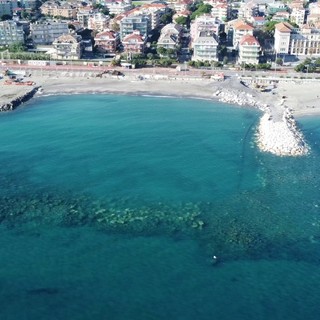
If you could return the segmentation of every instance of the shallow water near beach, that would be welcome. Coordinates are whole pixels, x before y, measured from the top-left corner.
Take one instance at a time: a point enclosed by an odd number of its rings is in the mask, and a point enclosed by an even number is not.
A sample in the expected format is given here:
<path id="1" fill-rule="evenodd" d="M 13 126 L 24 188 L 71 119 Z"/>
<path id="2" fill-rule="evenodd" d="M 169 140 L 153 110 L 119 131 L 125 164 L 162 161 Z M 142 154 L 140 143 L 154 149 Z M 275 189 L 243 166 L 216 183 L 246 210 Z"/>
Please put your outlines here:
<path id="1" fill-rule="evenodd" d="M 13 112 L 0 114 L 1 137 L 0 158 L 2 165 L 0 169 L 1 192 L 0 197 L 0 319 L 7 319 L 279 319 L 317 319 L 320 311 L 318 300 L 320 292 L 320 175 L 320 118 L 302 118 L 297 121 L 312 149 L 310 156 L 298 158 L 281 158 L 259 152 L 254 143 L 255 130 L 260 115 L 258 111 L 202 100 L 108 95 L 45 96 L 36 99 Z"/>

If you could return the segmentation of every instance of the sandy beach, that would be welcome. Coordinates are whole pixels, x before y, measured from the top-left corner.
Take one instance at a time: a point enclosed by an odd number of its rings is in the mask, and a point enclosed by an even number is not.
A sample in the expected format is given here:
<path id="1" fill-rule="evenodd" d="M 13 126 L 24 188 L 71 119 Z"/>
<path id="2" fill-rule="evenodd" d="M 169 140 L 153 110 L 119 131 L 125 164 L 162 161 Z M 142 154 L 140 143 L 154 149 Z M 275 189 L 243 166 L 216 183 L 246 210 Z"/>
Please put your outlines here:
<path id="1" fill-rule="evenodd" d="M 123 77 L 119 76 L 108 76 L 100 78 L 80 76 L 76 74 L 72 76 L 68 76 L 63 73 L 54 76 L 50 75 L 39 75 L 35 74 L 29 79 L 35 82 L 37 86 L 41 86 L 43 90 L 43 95 L 54 94 L 97 93 L 112 93 L 142 95 L 153 95 L 182 97 L 212 99 L 217 99 L 214 93 L 218 90 L 234 90 L 248 93 L 261 104 L 269 105 L 276 111 L 282 112 L 284 106 L 288 107 L 292 110 L 295 117 L 298 117 L 317 114 L 320 115 L 320 81 L 314 82 L 300 82 L 294 81 L 286 82 L 280 81 L 272 92 L 260 92 L 251 88 L 247 88 L 240 84 L 236 76 L 229 78 L 222 82 L 201 78 L 191 78 L 186 75 L 180 75 L 176 78 L 171 77 L 167 79 L 154 79 L 145 77 L 141 71 L 142 76 L 135 74 L 127 74 Z M 10 100 L 15 96 L 21 95 L 30 88 L 23 86 L 2 85 L 5 81 L 1 79 L 0 104 Z"/>

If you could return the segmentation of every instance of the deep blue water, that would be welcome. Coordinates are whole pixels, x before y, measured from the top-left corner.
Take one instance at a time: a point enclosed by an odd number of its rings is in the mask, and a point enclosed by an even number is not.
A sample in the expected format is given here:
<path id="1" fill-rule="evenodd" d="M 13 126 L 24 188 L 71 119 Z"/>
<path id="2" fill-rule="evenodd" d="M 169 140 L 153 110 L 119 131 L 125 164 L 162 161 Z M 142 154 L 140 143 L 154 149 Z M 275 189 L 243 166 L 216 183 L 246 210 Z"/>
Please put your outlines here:
<path id="1" fill-rule="evenodd" d="M 310 156 L 298 158 L 280 158 L 259 151 L 253 142 L 259 115 L 258 111 L 200 100 L 107 95 L 79 95 L 38 98 L 13 112 L 0 114 L 1 141 L 0 148 L 0 180 L 1 184 L 0 205 L 0 319 L 223 319 L 317 319 L 320 311 L 318 300 L 320 293 L 320 191 L 320 149 L 320 118 L 300 118 L 299 124 L 312 148 Z M 218 256 L 218 264 L 212 264 L 212 255 Z"/>

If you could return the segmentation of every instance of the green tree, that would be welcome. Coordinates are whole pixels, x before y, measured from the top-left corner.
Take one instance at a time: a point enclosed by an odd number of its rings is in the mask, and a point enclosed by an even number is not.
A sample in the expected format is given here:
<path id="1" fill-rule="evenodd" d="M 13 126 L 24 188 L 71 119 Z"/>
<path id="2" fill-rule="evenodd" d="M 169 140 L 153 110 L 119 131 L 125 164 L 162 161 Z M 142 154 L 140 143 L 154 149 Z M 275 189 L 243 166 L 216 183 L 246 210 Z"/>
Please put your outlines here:
<path id="1" fill-rule="evenodd" d="M 14 43 L 8 46 L 9 53 L 10 52 L 21 52 L 25 51 L 26 48 L 25 47 L 24 43 L 20 42 L 16 42 L 18 43 Z"/>
<path id="2" fill-rule="evenodd" d="M 167 53 L 169 57 L 175 57 L 177 54 L 177 50 L 175 49 L 167 49 Z"/>
<path id="3" fill-rule="evenodd" d="M 172 10 L 170 11 L 169 12 L 162 15 L 160 19 L 160 22 L 164 24 L 168 24 L 172 22 L 173 12 Z"/>
<path id="4" fill-rule="evenodd" d="M 320 58 L 317 58 L 314 62 L 314 63 L 316 67 L 320 67 Z"/>
<path id="5" fill-rule="evenodd" d="M 300 72 L 304 71 L 305 67 L 306 66 L 302 63 L 298 64 L 294 69 L 296 72 Z"/>
<path id="6" fill-rule="evenodd" d="M 259 69 L 266 70 L 270 70 L 271 68 L 271 64 L 267 63 L 264 63 L 256 65 L 256 68 Z"/>
<path id="7" fill-rule="evenodd" d="M 116 66 L 120 66 L 121 64 L 121 60 L 119 59 L 113 59 L 110 63 L 111 66 L 115 67 Z"/>
<path id="8" fill-rule="evenodd" d="M 276 21 L 270 21 L 266 22 L 266 23 L 264 27 L 264 29 L 269 35 L 273 35 L 275 30 L 275 25 L 279 23 Z"/>
<path id="9" fill-rule="evenodd" d="M 148 53 L 147 55 L 147 59 L 150 60 L 152 60 L 154 58 L 154 54 L 152 53 Z"/>
<path id="10" fill-rule="evenodd" d="M 132 59 L 131 63 L 134 65 L 135 65 L 136 68 L 140 68 L 146 65 L 146 60 L 144 59 Z"/>
<path id="11" fill-rule="evenodd" d="M 167 53 L 167 49 L 163 47 L 158 47 L 157 49 L 157 53 L 162 56 L 166 55 Z"/>
<path id="12" fill-rule="evenodd" d="M 168 67 L 172 65 L 173 61 L 172 59 L 168 58 L 162 58 L 157 61 L 157 65 L 163 66 L 164 67 Z"/>
<path id="13" fill-rule="evenodd" d="M 283 59 L 281 58 L 277 58 L 275 62 L 277 65 L 282 66 L 283 64 Z"/>
<path id="14" fill-rule="evenodd" d="M 207 13 L 210 13 L 212 8 L 212 6 L 208 4 L 202 4 L 204 3 L 200 4 L 199 5 L 196 10 L 192 13 L 190 18 L 192 19 L 190 20 L 194 20 L 197 17 Z"/>
<path id="15" fill-rule="evenodd" d="M 176 18 L 175 21 L 177 24 L 184 25 L 186 26 L 188 22 L 188 18 L 184 16 L 180 16 Z"/>
<path id="16" fill-rule="evenodd" d="M 21 13 L 21 17 L 24 19 L 29 19 L 31 17 L 30 13 L 29 13 L 25 10 L 24 9 Z"/>

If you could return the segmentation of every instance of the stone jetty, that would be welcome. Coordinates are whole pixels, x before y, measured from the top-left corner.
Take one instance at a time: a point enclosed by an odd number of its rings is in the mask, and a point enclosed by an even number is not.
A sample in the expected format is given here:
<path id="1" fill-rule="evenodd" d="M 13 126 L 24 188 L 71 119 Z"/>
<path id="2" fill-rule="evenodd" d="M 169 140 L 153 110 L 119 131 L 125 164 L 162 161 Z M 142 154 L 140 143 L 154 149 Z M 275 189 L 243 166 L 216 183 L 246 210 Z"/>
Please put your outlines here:
<path id="1" fill-rule="evenodd" d="M 280 156 L 300 156 L 307 155 L 310 151 L 310 149 L 297 125 L 290 109 L 284 106 L 283 103 L 275 104 L 277 97 L 266 94 L 263 95 L 247 86 L 243 85 L 244 86 L 236 89 L 231 89 L 227 87 L 217 89 L 213 96 L 222 102 L 230 103 L 245 106 L 250 106 L 255 107 L 264 113 L 260 120 L 257 131 L 256 138 L 257 145 L 262 151 L 271 153 Z"/>
<path id="2" fill-rule="evenodd" d="M 294 118 L 290 109 L 286 108 L 283 114 L 282 119 L 278 120 L 275 120 L 270 113 L 265 113 L 260 120 L 258 128 L 257 137 L 257 143 L 260 149 L 280 156 L 300 156 L 307 155 L 310 151 L 309 147 L 304 139 L 303 135 L 297 126 L 296 122 Z"/>
<path id="3" fill-rule="evenodd" d="M 37 86 L 27 87 L 23 88 L 16 86 L 1 86 L 1 91 L 5 91 L 0 97 L 0 112 L 8 111 L 12 111 L 13 110 L 23 103 L 26 102 L 34 96 L 39 89 L 39 87 Z"/>

